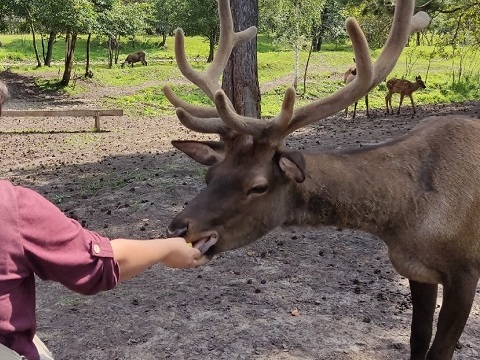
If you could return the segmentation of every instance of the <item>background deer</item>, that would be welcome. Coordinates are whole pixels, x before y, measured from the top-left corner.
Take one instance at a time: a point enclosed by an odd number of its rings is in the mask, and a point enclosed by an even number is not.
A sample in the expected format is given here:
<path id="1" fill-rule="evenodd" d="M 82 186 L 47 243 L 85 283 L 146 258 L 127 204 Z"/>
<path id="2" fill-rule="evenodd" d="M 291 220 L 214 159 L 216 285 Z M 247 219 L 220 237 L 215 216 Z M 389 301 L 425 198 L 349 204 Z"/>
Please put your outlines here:
<path id="1" fill-rule="evenodd" d="M 183 236 L 203 253 L 202 261 L 206 263 L 216 254 L 247 245 L 279 226 L 336 226 L 367 231 L 379 237 L 386 243 L 390 260 L 399 273 L 409 279 L 413 306 L 410 346 L 412 360 L 450 360 L 468 318 L 480 272 L 480 122 L 464 117 L 447 116 L 427 118 L 406 135 L 386 143 L 359 149 L 312 153 L 293 150 L 284 145 L 284 139 L 296 130 L 332 115 L 364 96 L 391 72 L 411 33 L 425 27 L 429 21 L 426 13 L 417 13 L 413 18 L 414 0 L 398 0 L 389 37 L 376 63 L 372 65 L 367 43 L 355 19 L 347 19 L 346 28 L 353 45 L 357 66 L 357 78 L 334 94 L 294 109 L 295 90 L 288 87 L 279 115 L 267 121 L 243 116 L 236 113 L 218 82 L 231 50 L 239 42 L 253 38 L 256 33 L 255 27 L 234 33 L 228 0 L 219 0 L 221 31 L 218 55 L 204 73 L 195 72 L 186 60 L 182 30 L 176 32 L 175 49 L 178 65 L 183 74 L 206 93 L 215 102 L 215 107 L 205 107 L 189 104 L 177 97 L 169 87 L 164 88 L 165 95 L 177 108 L 177 116 L 186 127 L 197 132 L 218 134 L 221 141 L 174 141 L 173 145 L 200 163 L 209 166 L 206 176 L 207 185 L 172 221 L 167 230 L 167 236 Z M 443 299 L 434 340 L 430 346 L 439 283 L 443 285 Z"/>
<path id="2" fill-rule="evenodd" d="M 142 65 L 147 66 L 147 63 L 145 59 L 146 57 L 146 55 L 144 51 L 138 51 L 128 55 L 125 60 L 121 65 L 122 68 L 124 68 L 125 64 L 126 63 L 132 67 L 133 68 L 134 63 L 139 62 L 141 62 Z"/>
<path id="3" fill-rule="evenodd" d="M 0 115 L 1 117 L 2 109 L 3 105 L 5 101 L 9 98 L 9 94 L 8 89 L 6 85 L 3 81 L 0 80 Z"/>
<path id="4" fill-rule="evenodd" d="M 409 97 L 411 101 L 413 111 L 414 115 L 416 112 L 414 103 L 412 95 L 413 92 L 420 88 L 425 89 L 426 86 L 421 78 L 421 76 L 417 76 L 414 83 L 407 80 L 401 79 L 392 78 L 388 80 L 386 84 L 388 91 L 388 93 L 385 98 L 386 102 L 387 114 L 390 113 L 389 110 L 390 108 L 393 115 L 393 108 L 391 104 L 391 98 L 394 93 L 400 93 L 400 100 L 398 109 L 397 114 L 399 114 L 402 103 L 405 96 Z"/>
<path id="5" fill-rule="evenodd" d="M 357 68 L 350 68 L 344 73 L 343 80 L 344 78 L 344 83 L 347 84 L 351 82 L 355 79 L 357 70 L 355 69 Z M 365 96 L 366 110 L 367 117 L 369 117 L 368 92 Z M 354 109 L 352 117 L 354 120 L 356 116 L 356 112 L 358 101 L 354 103 Z M 347 118 L 348 114 L 348 105 L 345 109 L 345 115 Z M 355 58 L 353 58 L 354 63 L 355 62 Z"/>

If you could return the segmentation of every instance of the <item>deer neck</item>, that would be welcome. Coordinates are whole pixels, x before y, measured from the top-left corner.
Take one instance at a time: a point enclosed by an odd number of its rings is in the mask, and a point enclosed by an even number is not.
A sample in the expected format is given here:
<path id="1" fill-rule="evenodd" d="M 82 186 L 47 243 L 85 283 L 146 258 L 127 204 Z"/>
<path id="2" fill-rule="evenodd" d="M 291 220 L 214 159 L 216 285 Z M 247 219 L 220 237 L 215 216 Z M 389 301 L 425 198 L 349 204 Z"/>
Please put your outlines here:
<path id="1" fill-rule="evenodd" d="M 363 153 L 315 154 L 305 155 L 307 167 L 307 178 L 304 183 L 297 185 L 292 194 L 292 202 L 297 204 L 296 211 L 286 225 L 335 226 L 367 231 L 380 236 L 390 233 L 398 226 L 404 224 L 408 199 L 412 199 L 411 192 L 413 186 L 411 176 L 401 163 L 388 161 L 389 156 L 376 156 L 371 152 Z"/>

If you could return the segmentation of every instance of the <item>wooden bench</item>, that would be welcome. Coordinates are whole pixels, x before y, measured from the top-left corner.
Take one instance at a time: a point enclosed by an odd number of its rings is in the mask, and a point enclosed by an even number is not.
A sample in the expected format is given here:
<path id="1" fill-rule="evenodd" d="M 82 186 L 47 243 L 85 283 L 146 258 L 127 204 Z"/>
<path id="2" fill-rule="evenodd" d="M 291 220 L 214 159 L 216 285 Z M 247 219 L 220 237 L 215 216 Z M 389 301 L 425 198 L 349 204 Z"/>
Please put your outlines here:
<path id="1" fill-rule="evenodd" d="M 123 109 L 70 109 L 68 110 L 2 110 L 1 116 L 4 117 L 10 116 L 8 117 L 94 117 L 95 122 L 94 125 L 94 131 L 99 133 L 100 129 L 100 116 L 123 116 Z"/>

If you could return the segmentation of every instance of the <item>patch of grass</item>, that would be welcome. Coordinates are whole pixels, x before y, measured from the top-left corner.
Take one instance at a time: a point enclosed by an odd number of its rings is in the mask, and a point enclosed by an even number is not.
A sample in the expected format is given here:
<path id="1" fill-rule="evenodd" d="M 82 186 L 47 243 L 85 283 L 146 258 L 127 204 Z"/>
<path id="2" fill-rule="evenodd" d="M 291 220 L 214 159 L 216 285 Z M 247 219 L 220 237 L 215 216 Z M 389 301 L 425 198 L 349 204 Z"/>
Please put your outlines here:
<path id="1" fill-rule="evenodd" d="M 129 114 L 149 116 L 154 116 L 166 114 L 174 114 L 175 110 L 163 93 L 162 86 L 154 86 L 140 90 L 134 94 L 106 99 L 105 102 L 106 105 L 126 109 Z M 176 93 L 181 95 L 182 99 L 193 104 L 214 106 L 213 104 L 207 96 L 199 89 L 192 85 L 181 85 L 177 86 L 172 86 L 172 90 Z"/>

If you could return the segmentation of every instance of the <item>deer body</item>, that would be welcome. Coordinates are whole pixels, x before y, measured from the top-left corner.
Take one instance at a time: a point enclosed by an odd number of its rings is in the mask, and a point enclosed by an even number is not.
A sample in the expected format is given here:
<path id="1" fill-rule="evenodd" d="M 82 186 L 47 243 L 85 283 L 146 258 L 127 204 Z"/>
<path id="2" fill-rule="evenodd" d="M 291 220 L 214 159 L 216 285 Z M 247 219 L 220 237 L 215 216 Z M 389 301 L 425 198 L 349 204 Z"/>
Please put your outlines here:
<path id="1" fill-rule="evenodd" d="M 427 88 L 420 76 L 417 76 L 415 82 L 411 82 L 407 80 L 401 79 L 397 79 L 393 78 L 388 80 L 386 86 L 387 84 L 388 93 L 385 98 L 386 102 L 387 113 L 388 115 L 390 109 L 393 114 L 393 108 L 391 102 L 391 98 L 394 93 L 400 94 L 400 100 L 398 109 L 397 114 L 399 114 L 402 103 L 405 96 L 409 97 L 411 101 L 413 113 L 416 113 L 415 107 L 412 95 L 412 93 L 420 88 Z"/>
<path id="2" fill-rule="evenodd" d="M 186 236 L 187 240 L 193 242 L 201 238 L 214 237 L 219 240 L 206 251 L 206 257 L 247 245 L 278 226 L 334 226 L 366 231 L 379 237 L 387 244 L 389 257 L 396 271 L 410 280 L 414 310 L 412 329 L 412 359 L 424 359 L 430 343 L 433 315 L 436 305 L 437 284 L 443 284 L 445 297 L 439 319 L 435 341 L 427 359 L 451 359 L 457 341 L 468 318 L 480 272 L 480 146 L 477 141 L 480 137 L 480 122 L 463 117 L 433 117 L 425 120 L 403 137 L 383 144 L 360 149 L 317 153 L 308 153 L 291 151 L 282 146 L 266 149 L 267 145 L 247 143 L 235 146 L 234 153 L 224 152 L 212 143 L 176 142 L 175 146 L 202 163 L 211 162 L 213 152 L 217 152 L 217 160 L 210 164 L 206 177 L 208 186 L 179 213 L 169 227 L 171 234 Z M 200 153 L 209 155 L 203 159 Z"/>
<path id="3" fill-rule="evenodd" d="M 267 121 L 237 114 L 232 104 L 220 87 L 219 81 L 233 47 L 239 42 L 252 39 L 256 33 L 255 27 L 235 33 L 228 0 L 219 0 L 220 30 L 219 51 L 205 72 L 197 72 L 189 64 L 185 55 L 183 32 L 176 30 L 175 53 L 180 71 L 214 102 L 215 108 L 192 105 L 179 98 L 168 86 L 164 88 L 166 98 L 177 107 L 176 113 L 182 124 L 193 131 L 219 134 L 220 141 L 172 141 L 173 145 L 201 164 L 207 165 L 206 186 L 172 221 L 167 230 L 167 236 L 182 236 L 203 254 L 199 262 L 206 263 L 216 254 L 248 245 L 278 226 L 338 226 L 367 231 L 385 240 L 393 267 L 410 281 L 413 309 L 410 343 L 411 360 L 450 360 L 466 322 L 473 302 L 480 271 L 480 123 L 463 117 L 440 117 L 425 120 L 405 136 L 380 145 L 354 150 L 314 153 L 299 152 L 284 146 L 284 138 L 296 130 L 332 115 L 357 101 L 382 81 L 394 67 L 411 33 L 428 26 L 429 16 L 420 12 L 413 16 L 414 0 L 397 0 L 390 35 L 374 65 L 371 61 L 367 42 L 357 22 L 351 18 L 347 19 L 346 28 L 353 45 L 356 62 L 356 77 L 334 94 L 294 109 L 295 89 L 287 88 L 279 115 Z M 439 283 L 444 286 L 444 295 L 434 340 L 430 346 Z"/>
<path id="4" fill-rule="evenodd" d="M 6 102 L 9 97 L 9 93 L 8 89 L 6 85 L 3 81 L 0 80 L 0 117 L 1 115 L 2 109 L 4 102 Z"/>
<path id="5" fill-rule="evenodd" d="M 349 84 L 350 83 L 355 79 L 357 71 L 356 68 L 349 68 L 344 74 L 343 79 L 345 84 Z M 366 112 L 368 118 L 369 116 L 368 94 L 368 92 L 365 96 Z M 356 111 L 358 103 L 358 100 L 354 105 L 354 110 L 352 115 L 352 119 L 355 119 L 356 115 Z M 347 118 L 348 114 L 348 107 L 346 107 L 345 110 L 345 115 Z"/>
<path id="6" fill-rule="evenodd" d="M 147 65 L 146 59 L 145 61 L 146 55 L 144 51 L 138 51 L 128 55 L 125 60 L 121 65 L 122 69 L 124 67 L 126 63 L 132 67 L 133 68 L 134 63 L 138 62 L 142 62 L 140 63 L 145 66 Z"/>
<path id="7" fill-rule="evenodd" d="M 401 275 L 413 280 L 431 283 L 444 283 L 448 265 L 458 266 L 458 263 L 448 264 L 457 256 L 480 270 L 480 147 L 477 143 L 480 136 L 480 122 L 462 117 L 433 117 L 425 120 L 405 136 L 387 143 L 359 149 L 317 153 L 292 152 L 282 147 L 271 150 L 266 158 L 255 156 L 261 149 L 257 146 L 247 143 L 233 156 L 211 165 L 207 174 L 208 186 L 173 220 L 171 229 L 188 219 L 189 232 L 201 233 L 214 229 L 222 240 L 211 248 L 211 255 L 243 246 L 258 238 L 248 235 L 259 222 L 263 234 L 279 226 L 335 226 L 366 231 L 380 237 L 388 245 L 393 264 Z M 283 171 L 278 163 L 281 155 L 298 157 L 295 162 L 304 164 L 304 181 L 299 182 Z M 269 186 L 264 195 L 269 197 L 267 202 L 259 196 L 247 201 L 245 192 L 233 189 L 255 188 L 254 182 L 266 179 Z M 174 145 L 201 162 L 207 159 L 200 159 L 185 148 L 208 145 L 185 141 Z M 199 208 L 207 197 L 209 206 L 199 214 Z M 460 154 L 468 154 L 468 161 L 457 161 Z M 231 224 L 227 221 L 231 214 L 248 214 L 238 218 L 232 215 Z M 236 162 L 239 170 L 231 171 L 232 162 Z M 279 185 L 274 181 L 280 174 Z M 262 169 L 257 168 L 259 163 L 263 163 Z"/>

